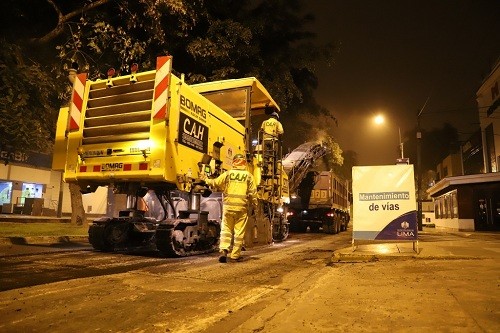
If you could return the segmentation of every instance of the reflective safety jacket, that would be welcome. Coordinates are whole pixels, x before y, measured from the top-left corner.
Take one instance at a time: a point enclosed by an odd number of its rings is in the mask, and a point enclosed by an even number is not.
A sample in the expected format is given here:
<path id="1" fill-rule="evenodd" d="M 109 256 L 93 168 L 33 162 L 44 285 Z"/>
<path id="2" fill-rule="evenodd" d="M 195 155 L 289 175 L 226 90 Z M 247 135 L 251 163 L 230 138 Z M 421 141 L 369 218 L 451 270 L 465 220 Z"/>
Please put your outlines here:
<path id="1" fill-rule="evenodd" d="M 267 120 L 264 121 L 261 126 L 261 130 L 263 131 L 264 135 L 264 139 L 270 139 L 273 137 L 277 138 L 279 134 L 280 135 L 284 133 L 283 127 L 281 123 L 276 119 L 272 117 Z"/>
<path id="2" fill-rule="evenodd" d="M 239 168 L 234 168 L 221 174 L 220 176 L 214 179 L 207 179 L 206 182 L 209 186 L 214 186 L 223 191 L 223 197 L 224 209 L 235 211 L 246 211 L 249 198 L 253 207 L 257 207 L 257 198 L 256 187 L 253 176 L 252 174 L 242 167 Z"/>

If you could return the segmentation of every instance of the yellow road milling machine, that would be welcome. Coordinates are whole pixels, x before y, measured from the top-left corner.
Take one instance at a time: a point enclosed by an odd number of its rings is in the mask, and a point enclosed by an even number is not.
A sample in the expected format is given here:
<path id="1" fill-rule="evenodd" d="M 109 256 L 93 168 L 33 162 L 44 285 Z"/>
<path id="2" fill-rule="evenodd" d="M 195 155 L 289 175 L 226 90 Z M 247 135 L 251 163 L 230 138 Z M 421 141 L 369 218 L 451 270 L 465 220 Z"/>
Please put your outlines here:
<path id="1" fill-rule="evenodd" d="M 186 256 L 214 251 L 218 245 L 222 210 L 221 194 L 212 192 L 199 180 L 202 172 L 213 178 L 231 167 L 232 158 L 236 153 L 247 156 L 249 171 L 253 174 L 258 185 L 259 209 L 250 218 L 245 245 L 263 244 L 287 239 L 288 225 L 281 208 L 288 199 L 288 179 L 278 158 L 272 175 L 262 175 L 262 152 L 251 143 L 252 119 L 265 113 L 279 112 L 278 106 L 264 87 L 256 78 L 246 78 L 191 85 L 185 84 L 183 75 L 177 76 L 172 73 L 172 56 L 157 57 L 156 70 L 137 72 L 137 65 L 132 66 L 130 75 L 114 76 L 114 70 L 109 70 L 107 79 L 89 80 L 86 73 L 70 73 L 70 80 L 74 82 L 70 106 L 61 109 L 58 122 L 53 167 L 64 171 L 64 182 L 78 184 L 83 192 L 93 192 L 101 185 L 112 189 L 112 197 L 120 198 L 124 206 L 115 214 L 94 220 L 89 227 L 89 240 L 95 250 L 108 251 L 154 245 L 163 254 L 169 256 Z M 152 212 L 159 207 L 159 213 L 153 216 Z"/>

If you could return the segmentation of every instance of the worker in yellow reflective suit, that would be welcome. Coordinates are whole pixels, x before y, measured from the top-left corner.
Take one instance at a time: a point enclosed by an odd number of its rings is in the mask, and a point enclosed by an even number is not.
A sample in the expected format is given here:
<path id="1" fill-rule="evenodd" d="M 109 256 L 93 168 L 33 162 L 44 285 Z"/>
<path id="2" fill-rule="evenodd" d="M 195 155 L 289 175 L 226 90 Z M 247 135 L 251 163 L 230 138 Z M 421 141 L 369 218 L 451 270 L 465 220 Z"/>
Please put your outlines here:
<path id="1" fill-rule="evenodd" d="M 227 262 L 230 245 L 233 239 L 233 247 L 230 255 L 230 259 L 238 261 L 241 259 L 241 251 L 248 219 L 249 203 L 251 203 L 253 209 L 257 209 L 257 195 L 253 175 L 246 170 L 246 157 L 240 154 L 236 154 L 233 159 L 233 168 L 223 173 L 215 179 L 206 179 L 206 176 L 202 175 L 202 179 L 210 186 L 215 187 L 223 191 L 223 211 L 221 233 L 219 248 L 221 253 L 219 258 L 219 262 L 223 263 Z"/>
<path id="2" fill-rule="evenodd" d="M 270 118 L 262 122 L 261 129 L 263 133 L 263 139 L 266 140 L 278 140 L 278 139 L 284 132 L 283 127 L 279 120 L 279 116 L 277 112 L 273 112 L 270 114 Z"/>
<path id="3" fill-rule="evenodd" d="M 261 126 L 262 138 L 261 142 L 263 151 L 263 174 L 272 176 L 277 173 L 276 166 L 277 168 L 276 162 L 278 158 L 278 152 L 280 151 L 280 147 L 281 137 L 284 132 L 283 127 L 279 120 L 279 115 L 275 112 L 270 113 L 270 118 L 264 121 Z"/>

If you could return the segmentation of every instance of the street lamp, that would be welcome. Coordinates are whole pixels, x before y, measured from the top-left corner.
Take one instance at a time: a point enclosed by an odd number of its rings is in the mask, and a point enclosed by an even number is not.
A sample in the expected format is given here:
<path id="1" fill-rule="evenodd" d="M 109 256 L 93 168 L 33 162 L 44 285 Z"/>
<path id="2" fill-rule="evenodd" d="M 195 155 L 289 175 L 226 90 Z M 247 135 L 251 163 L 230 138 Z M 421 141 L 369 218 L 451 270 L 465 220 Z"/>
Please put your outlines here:
<path id="1" fill-rule="evenodd" d="M 401 154 L 401 159 L 404 159 L 404 145 L 401 138 L 401 131 L 399 126 L 398 128 L 399 138 L 399 142 Z"/>
<path id="2" fill-rule="evenodd" d="M 398 125 L 399 143 L 400 151 L 401 155 L 401 159 L 404 159 L 404 144 L 402 140 L 401 134 L 401 130 L 399 126 Z M 385 121 L 385 120 L 384 116 L 379 114 L 380 115 L 375 116 L 374 120 L 375 124 L 380 125 L 384 123 Z"/>

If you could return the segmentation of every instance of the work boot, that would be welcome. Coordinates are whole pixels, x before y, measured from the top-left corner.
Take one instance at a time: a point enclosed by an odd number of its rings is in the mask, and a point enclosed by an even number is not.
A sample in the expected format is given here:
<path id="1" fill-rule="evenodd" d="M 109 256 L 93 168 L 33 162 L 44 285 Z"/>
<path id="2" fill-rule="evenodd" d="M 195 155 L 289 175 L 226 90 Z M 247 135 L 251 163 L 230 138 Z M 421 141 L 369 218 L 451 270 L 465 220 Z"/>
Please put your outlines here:
<path id="1" fill-rule="evenodd" d="M 244 260 L 243 257 L 239 256 L 241 257 L 235 258 L 230 258 L 229 262 L 235 263 L 236 262 L 240 262 Z"/>
<path id="2" fill-rule="evenodd" d="M 228 250 L 223 250 L 222 252 L 223 254 L 218 258 L 220 259 L 218 259 L 220 263 L 227 263 L 227 258 Z"/>

